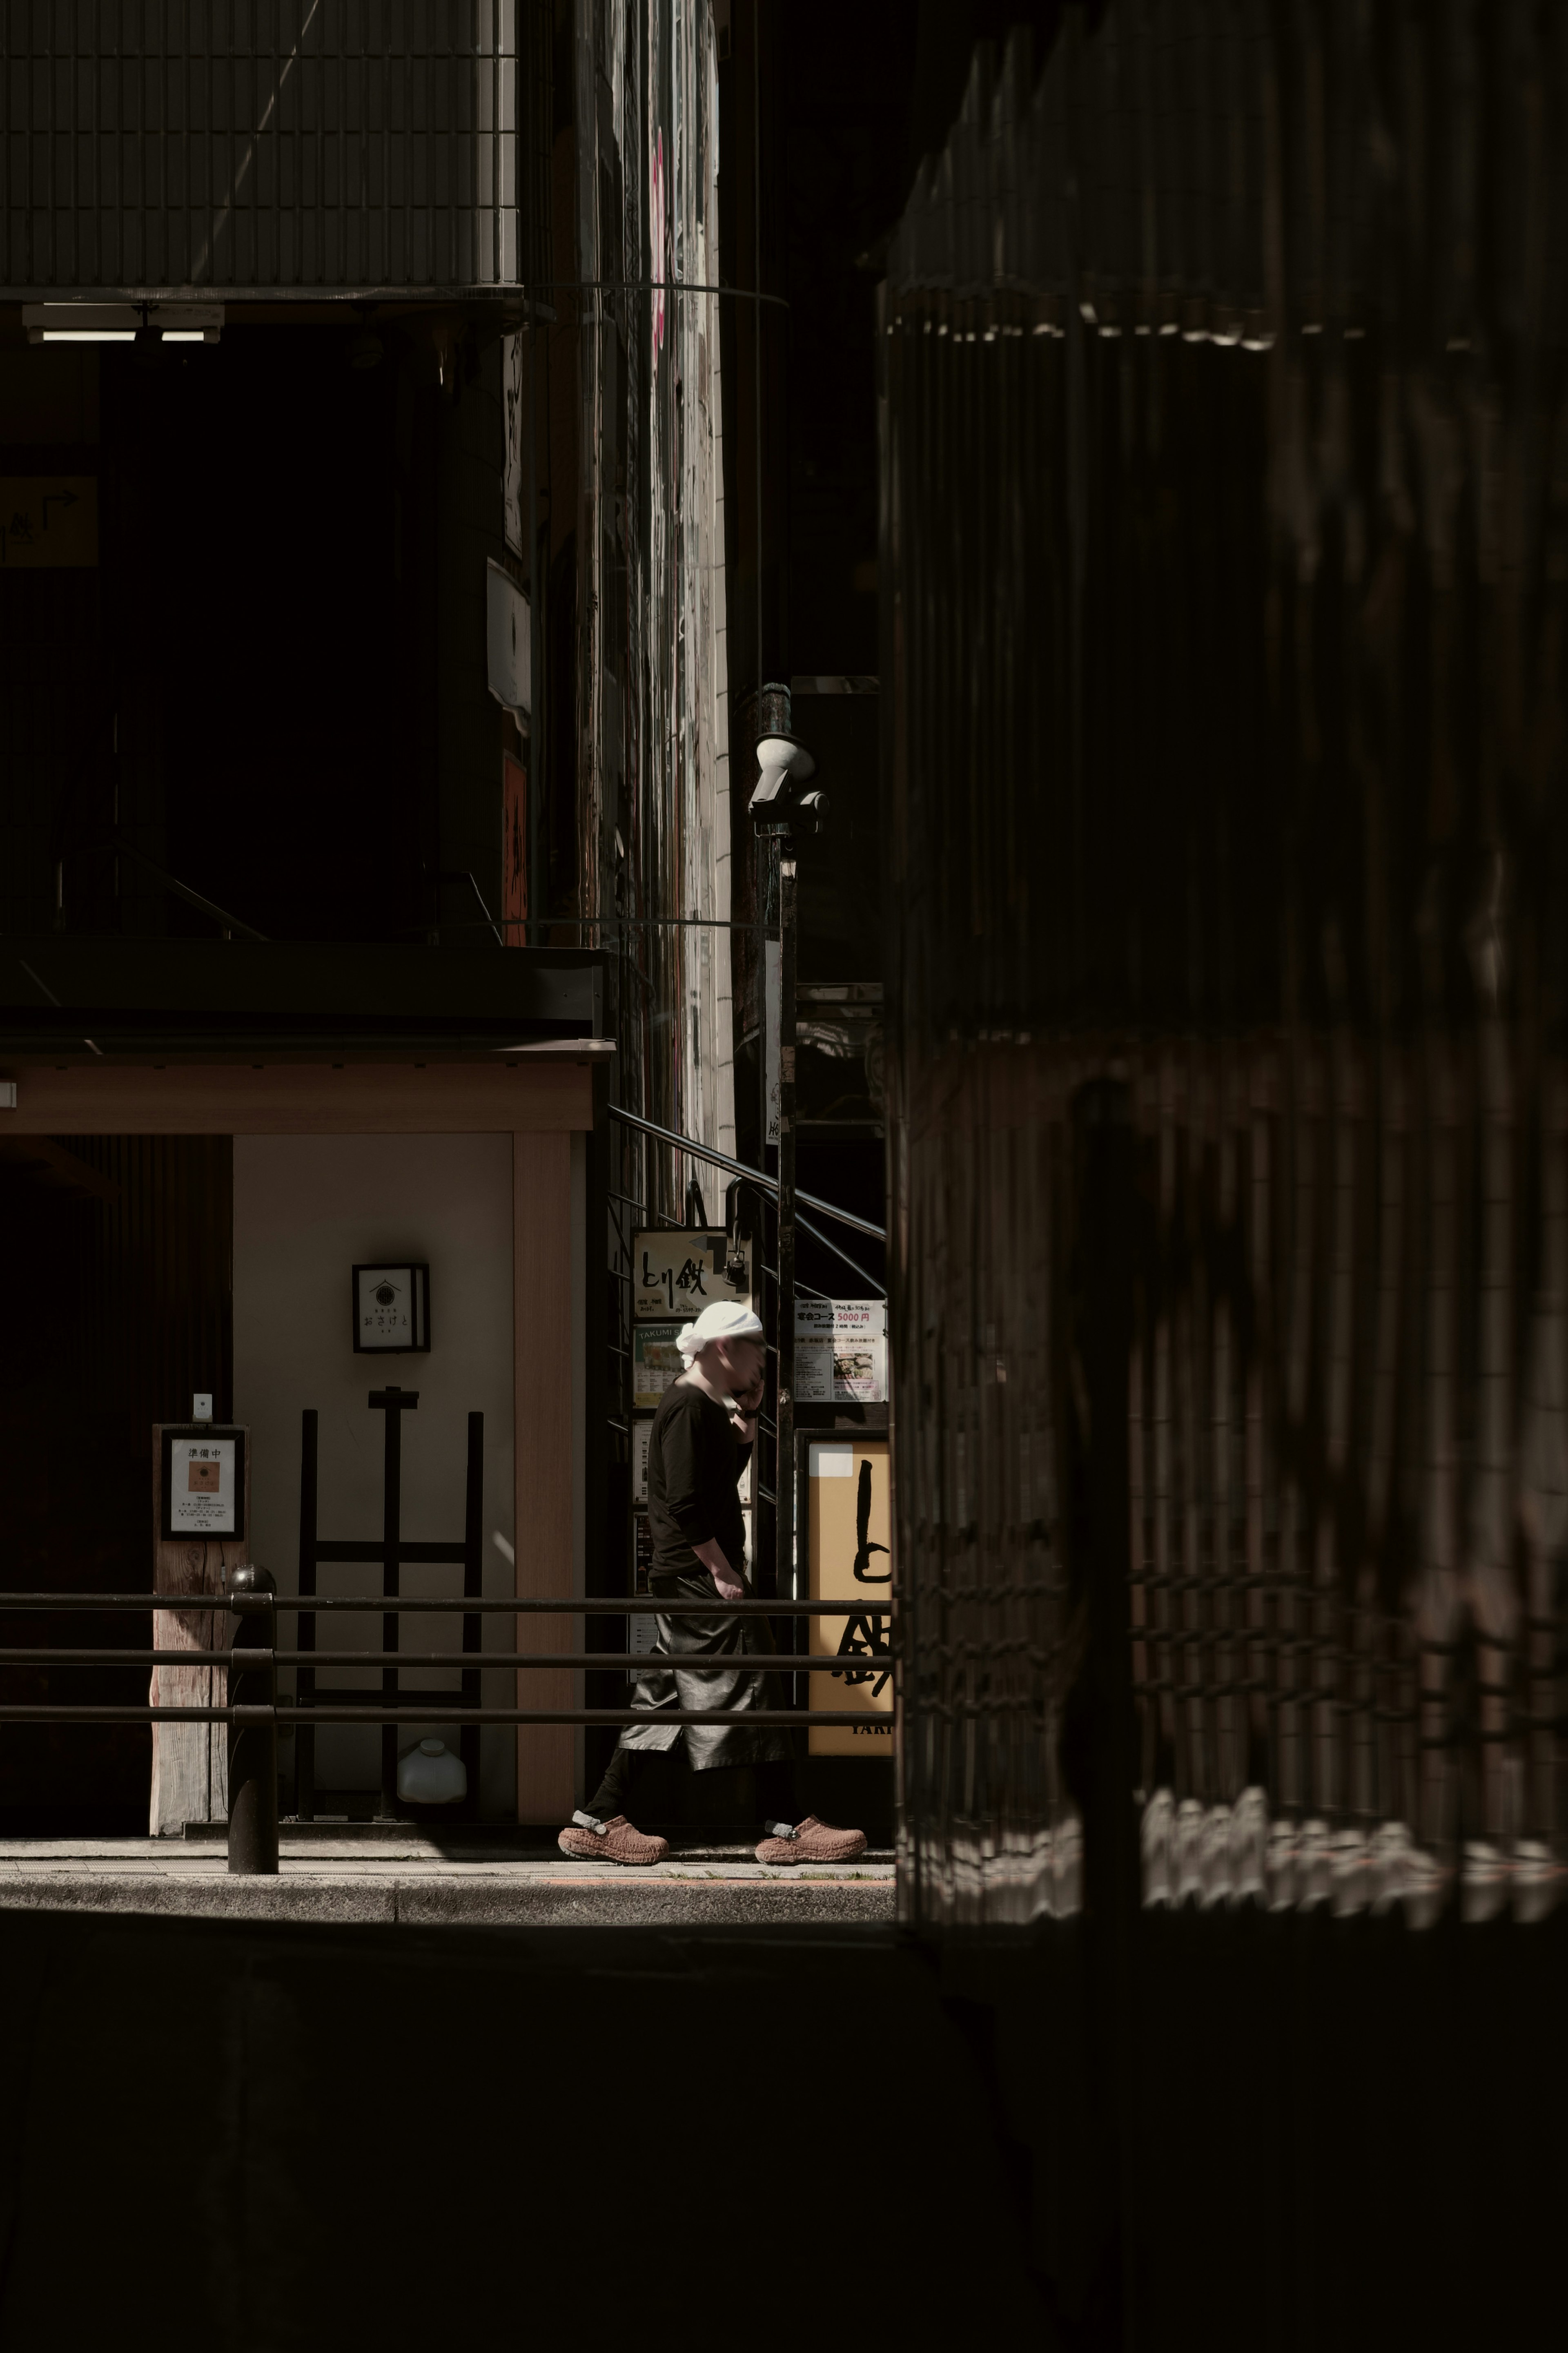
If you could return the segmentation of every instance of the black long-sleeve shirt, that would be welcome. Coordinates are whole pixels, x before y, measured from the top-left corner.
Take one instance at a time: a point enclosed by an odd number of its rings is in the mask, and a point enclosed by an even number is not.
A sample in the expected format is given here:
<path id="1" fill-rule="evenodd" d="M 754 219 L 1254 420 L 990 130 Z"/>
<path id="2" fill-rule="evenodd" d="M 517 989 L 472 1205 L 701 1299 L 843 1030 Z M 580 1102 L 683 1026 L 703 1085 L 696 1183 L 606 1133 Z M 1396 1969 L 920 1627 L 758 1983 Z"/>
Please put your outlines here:
<path id="1" fill-rule="evenodd" d="M 738 1442 L 730 1413 L 691 1382 L 677 1381 L 664 1394 L 653 1421 L 648 1453 L 648 1502 L 654 1573 L 702 1577 L 708 1573 L 694 1553 L 695 1545 L 716 1539 L 737 1575 L 745 1572 L 743 1518 L 736 1485 L 751 1455 L 751 1444 Z"/>

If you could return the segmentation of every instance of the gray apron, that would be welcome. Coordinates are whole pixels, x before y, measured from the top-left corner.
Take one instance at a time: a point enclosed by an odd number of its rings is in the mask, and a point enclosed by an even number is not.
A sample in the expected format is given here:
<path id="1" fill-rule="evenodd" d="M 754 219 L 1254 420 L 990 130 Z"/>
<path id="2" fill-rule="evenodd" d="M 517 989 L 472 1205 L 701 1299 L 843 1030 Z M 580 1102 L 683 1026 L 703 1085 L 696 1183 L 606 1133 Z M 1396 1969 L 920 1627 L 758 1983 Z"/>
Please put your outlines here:
<path id="1" fill-rule="evenodd" d="M 797 1736 L 781 1728 L 747 1726 L 748 1713 L 781 1709 L 785 1704 L 778 1674 L 749 1663 L 776 1654 L 769 1622 L 763 1616 L 727 1617 L 709 1573 L 683 1577 L 655 1571 L 649 1581 L 650 1599 L 713 1600 L 714 1617 L 657 1616 L 658 1648 L 636 1679 L 629 1705 L 648 1711 L 651 1721 L 622 1727 L 620 1747 L 668 1752 L 684 1737 L 692 1771 L 790 1760 Z M 676 1710 L 723 1710 L 733 1715 L 733 1725 L 688 1725 L 658 1722 L 659 1714 Z"/>

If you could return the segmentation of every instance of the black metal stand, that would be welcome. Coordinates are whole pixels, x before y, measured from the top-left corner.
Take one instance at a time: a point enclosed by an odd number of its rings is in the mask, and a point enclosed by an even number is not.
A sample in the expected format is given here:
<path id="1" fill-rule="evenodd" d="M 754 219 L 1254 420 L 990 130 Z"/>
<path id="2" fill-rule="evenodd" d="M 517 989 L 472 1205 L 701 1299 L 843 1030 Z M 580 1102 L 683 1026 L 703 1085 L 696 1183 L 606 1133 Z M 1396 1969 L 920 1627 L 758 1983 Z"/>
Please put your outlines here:
<path id="1" fill-rule="evenodd" d="M 315 1596 L 318 1491 L 318 1412 L 308 1409 L 302 1414 L 300 1545 L 297 1591 L 302 1596 Z M 296 1817 L 304 1822 L 314 1819 L 315 1727 L 301 1724 L 296 1732 Z M 315 1670 L 300 1665 L 296 1673 L 297 1705 L 308 1707 L 315 1698 Z M 315 1650 L 316 1617 L 301 1613 L 298 1621 L 297 1646 L 302 1651 Z"/>
<path id="2" fill-rule="evenodd" d="M 227 1870 L 230 1874 L 275 1875 L 279 1869 L 279 1839 L 276 1703 L 276 1612 L 271 1607 L 243 1610 L 232 1646 L 235 1651 L 256 1651 L 256 1664 L 232 1665 L 228 1674 L 228 1704 L 233 1711 L 228 1732 L 228 1814 Z M 229 1588 L 231 1598 L 274 1595 L 275 1581 L 266 1569 L 246 1565 L 235 1568 Z M 255 1710 L 255 1720 L 246 1721 L 247 1711 Z"/>
<path id="3" fill-rule="evenodd" d="M 321 1539 L 317 1533 L 319 1493 L 317 1412 L 307 1409 L 302 1415 L 299 1594 L 315 1596 L 321 1562 L 381 1562 L 383 1599 L 398 1599 L 403 1563 L 462 1565 L 465 1600 L 481 1597 L 484 1444 L 484 1414 L 472 1411 L 468 1418 L 465 1527 L 461 1543 L 403 1539 L 401 1529 L 401 1428 L 403 1413 L 418 1409 L 418 1393 L 393 1386 L 369 1394 L 368 1406 L 385 1414 L 384 1464 L 384 1525 L 381 1539 Z M 401 1688 L 395 1664 L 382 1669 L 382 1700 L 387 1707 L 434 1706 L 449 1700 L 464 1709 L 479 1705 L 480 1678 L 479 1665 L 462 1670 L 460 1694 Z M 315 1727 L 301 1724 L 296 1736 L 296 1814 L 302 1821 L 315 1819 Z M 458 1819 L 478 1814 L 480 1728 L 469 1724 L 459 1730 L 459 1752 L 468 1775 L 468 1798 L 451 1811 Z M 382 1726 L 379 1818 L 396 1816 L 397 1725 Z M 297 1675 L 298 1705 L 363 1704 L 363 1693 L 317 1687 L 315 1669 L 300 1666 Z M 463 1618 L 462 1651 L 479 1656 L 481 1647 L 479 1613 L 468 1611 Z M 399 1612 L 384 1612 L 382 1652 L 395 1654 L 399 1647 Z M 298 1649 L 316 1649 L 316 1613 L 300 1609 Z"/>
<path id="4" fill-rule="evenodd" d="M 479 1599 L 482 1593 L 483 1443 L 483 1414 L 472 1411 L 468 1416 L 464 1546 L 464 1599 Z M 459 1728 L 459 1754 L 468 1774 L 466 1812 L 478 1813 L 479 1778 L 479 1726 L 467 1724 Z M 461 1695 L 464 1708 L 477 1708 L 480 1703 L 480 1674 L 478 1667 L 462 1671 Z M 465 1653 L 479 1653 L 481 1619 L 477 1612 L 464 1617 L 462 1645 Z"/>
<path id="5" fill-rule="evenodd" d="M 384 1480 L 383 1598 L 397 1599 L 400 1591 L 401 1540 L 401 1431 L 403 1412 L 417 1409 L 419 1394 L 394 1386 L 369 1394 L 370 1408 L 384 1411 Z M 397 1726 L 385 1723 L 381 1728 L 381 1778 L 379 1819 L 391 1820 L 396 1817 Z M 383 1652 L 395 1654 L 399 1647 L 399 1616 L 394 1612 L 383 1616 Z M 393 1708 L 398 1704 L 399 1679 L 396 1666 L 385 1666 L 382 1672 L 383 1704 Z"/>

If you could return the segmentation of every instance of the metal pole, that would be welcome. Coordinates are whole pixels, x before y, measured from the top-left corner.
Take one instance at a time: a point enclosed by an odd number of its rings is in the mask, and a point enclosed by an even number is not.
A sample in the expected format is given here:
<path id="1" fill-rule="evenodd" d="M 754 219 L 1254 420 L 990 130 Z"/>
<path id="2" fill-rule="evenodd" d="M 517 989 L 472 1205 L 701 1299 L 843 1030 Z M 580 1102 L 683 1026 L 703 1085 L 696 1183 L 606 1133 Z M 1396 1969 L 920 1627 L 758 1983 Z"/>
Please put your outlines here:
<path id="1" fill-rule="evenodd" d="M 756 682 L 760 723 L 763 671 L 764 615 L 763 558 L 763 306 L 760 299 L 753 301 L 753 380 L 754 415 L 756 615 Z M 752 0 L 752 26 L 753 117 L 753 292 L 760 298 L 762 269 L 762 206 L 760 64 L 761 24 L 761 0 Z"/>
<path id="2" fill-rule="evenodd" d="M 313 1409 L 302 1412 L 300 1501 L 298 1594 L 315 1596 L 317 1576 L 316 1548 L 318 1522 L 318 1412 Z M 314 1727 L 302 1723 L 296 1734 L 296 1818 L 303 1822 L 314 1820 Z M 301 1613 L 298 1620 L 298 1649 L 312 1652 L 316 1646 L 316 1620 L 313 1613 Z M 296 1673 L 297 1704 L 307 1707 L 315 1691 L 315 1670 L 302 1665 Z"/>
<path id="3" fill-rule="evenodd" d="M 757 824 L 759 1161 L 765 1171 L 773 1100 L 769 1071 L 778 1069 L 780 1119 L 774 1183 L 778 1212 L 774 1337 L 776 1368 L 773 1535 L 776 1594 L 785 1596 L 794 1523 L 786 1498 L 788 1447 L 793 1447 L 794 1266 L 794 1126 L 789 1136 L 790 1189 L 787 1314 L 784 1289 L 785 1253 L 784 1205 L 776 1188 L 784 1156 L 783 1070 L 773 1060 L 783 1039 L 784 989 L 782 918 L 782 865 L 786 856 L 790 860 L 793 910 L 794 860 L 788 824 L 764 818 Z M 791 729 L 791 696 L 787 685 L 773 681 L 758 686 L 754 741 Z M 780 923 L 778 1003 L 771 1006 L 768 987 L 769 929 Z M 762 1540 L 764 1508 L 758 1477 L 754 1557 L 759 1566 L 767 1554 Z M 766 1220 L 764 1202 L 759 1241 L 765 1261 Z M 755 1457 L 760 1469 L 763 1458 L 760 1445 Z M 793 1116 L 793 1057 L 790 1098 Z"/>
<path id="4" fill-rule="evenodd" d="M 777 1282 L 777 1362 L 775 1492 L 776 1592 L 780 1598 L 798 1598 L 795 1547 L 795 1469 L 794 1375 L 795 1350 L 795 1113 L 796 867 L 794 841 L 787 829 L 781 829 L 779 843 L 780 979 L 778 1018 L 778 1064 L 779 1082 Z"/>
<path id="5" fill-rule="evenodd" d="M 467 1420 L 468 1432 L 464 1548 L 464 1598 L 476 1599 L 481 1596 L 484 1449 L 484 1413 L 471 1410 Z M 459 1734 L 459 1754 L 468 1778 L 465 1810 L 477 1815 L 479 1786 L 479 1734 L 478 1725 L 463 1725 Z M 479 1653 L 482 1620 L 478 1612 L 464 1616 L 462 1641 L 464 1655 Z M 463 1706 L 476 1708 L 480 1704 L 480 1676 L 478 1668 L 465 1668 L 460 1682 Z"/>
<path id="6" fill-rule="evenodd" d="M 279 1839 L 276 1694 L 276 1609 L 272 1606 L 242 1614 L 231 1648 L 256 1652 L 255 1663 L 231 1667 L 227 1678 L 228 1706 L 235 1712 L 229 1726 L 227 1871 L 232 1875 L 276 1875 L 279 1870 Z M 230 1595 L 276 1595 L 275 1581 L 266 1569 L 246 1565 L 234 1569 L 229 1583 Z"/>
<path id="7" fill-rule="evenodd" d="M 418 1394 L 390 1384 L 385 1390 L 369 1393 L 370 1408 L 386 1412 L 384 1461 L 384 1532 L 383 1538 L 384 1598 L 395 1599 L 399 1596 L 401 1545 L 401 1412 L 417 1409 Z M 396 1812 L 396 1726 L 388 1724 L 382 1730 L 380 1819 L 395 1819 Z M 393 1611 L 383 1615 L 383 1652 L 395 1654 L 399 1646 L 399 1615 Z M 399 1672 L 395 1665 L 382 1669 L 383 1704 L 396 1706 Z"/>
<path id="8" fill-rule="evenodd" d="M 767 730 L 764 714 L 763 438 L 762 259 L 761 0 L 752 0 L 751 17 L 752 100 L 752 192 L 753 278 L 753 420 L 755 603 L 754 744 Z M 758 1164 L 765 1170 L 770 1109 L 769 1060 L 767 1047 L 767 934 L 770 891 L 775 851 L 772 836 L 759 828 L 756 843 L 755 916 L 756 920 L 755 971 L 759 1103 Z M 764 1555 L 762 1539 L 766 1507 L 763 1493 L 763 1442 L 760 1428 L 753 1460 L 753 1566 L 758 1568 Z M 759 1214 L 758 1257 L 765 1262 L 767 1227 L 765 1197 Z M 757 1293 L 766 1325 L 766 1282 L 759 1273 Z M 774 1493 L 780 1485 L 775 1456 Z"/>
<path id="9" fill-rule="evenodd" d="M 755 838 L 755 983 L 758 1097 L 758 1164 L 766 1170 L 771 1105 L 770 1084 L 767 921 L 769 891 L 774 846 L 770 833 L 759 827 Z M 760 1425 L 753 1454 L 753 1571 L 765 1556 L 763 1535 L 768 1506 L 764 1500 L 765 1439 Z M 768 1287 L 761 1270 L 768 1259 L 767 1194 L 759 1193 L 756 1290 L 758 1310 L 765 1329 L 769 1313 Z M 760 688 L 756 707 L 756 733 L 762 733 Z"/>

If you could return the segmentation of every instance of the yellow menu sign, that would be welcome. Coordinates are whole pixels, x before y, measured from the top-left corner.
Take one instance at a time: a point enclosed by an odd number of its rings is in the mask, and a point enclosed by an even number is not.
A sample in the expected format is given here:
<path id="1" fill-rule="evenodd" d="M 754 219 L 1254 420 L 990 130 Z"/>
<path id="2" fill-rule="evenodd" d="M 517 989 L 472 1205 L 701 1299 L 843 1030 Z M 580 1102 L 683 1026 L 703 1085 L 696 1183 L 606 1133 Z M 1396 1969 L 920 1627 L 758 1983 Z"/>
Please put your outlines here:
<path id="1" fill-rule="evenodd" d="M 98 482 L 93 476 L 0 477 L 0 569 L 95 566 L 98 563 Z"/>
<path id="2" fill-rule="evenodd" d="M 834 1438 L 811 1442 L 808 1451 L 808 1543 L 811 1599 L 885 1603 L 889 1598 L 892 1570 L 889 1452 L 887 1438 Z M 865 1721 L 848 1726 L 811 1726 L 808 1744 L 813 1756 L 873 1755 L 891 1759 L 894 1697 L 887 1619 L 869 1616 L 810 1620 L 810 1646 L 815 1656 L 834 1652 L 845 1662 L 841 1668 L 809 1675 L 812 1710 L 856 1711 Z"/>

